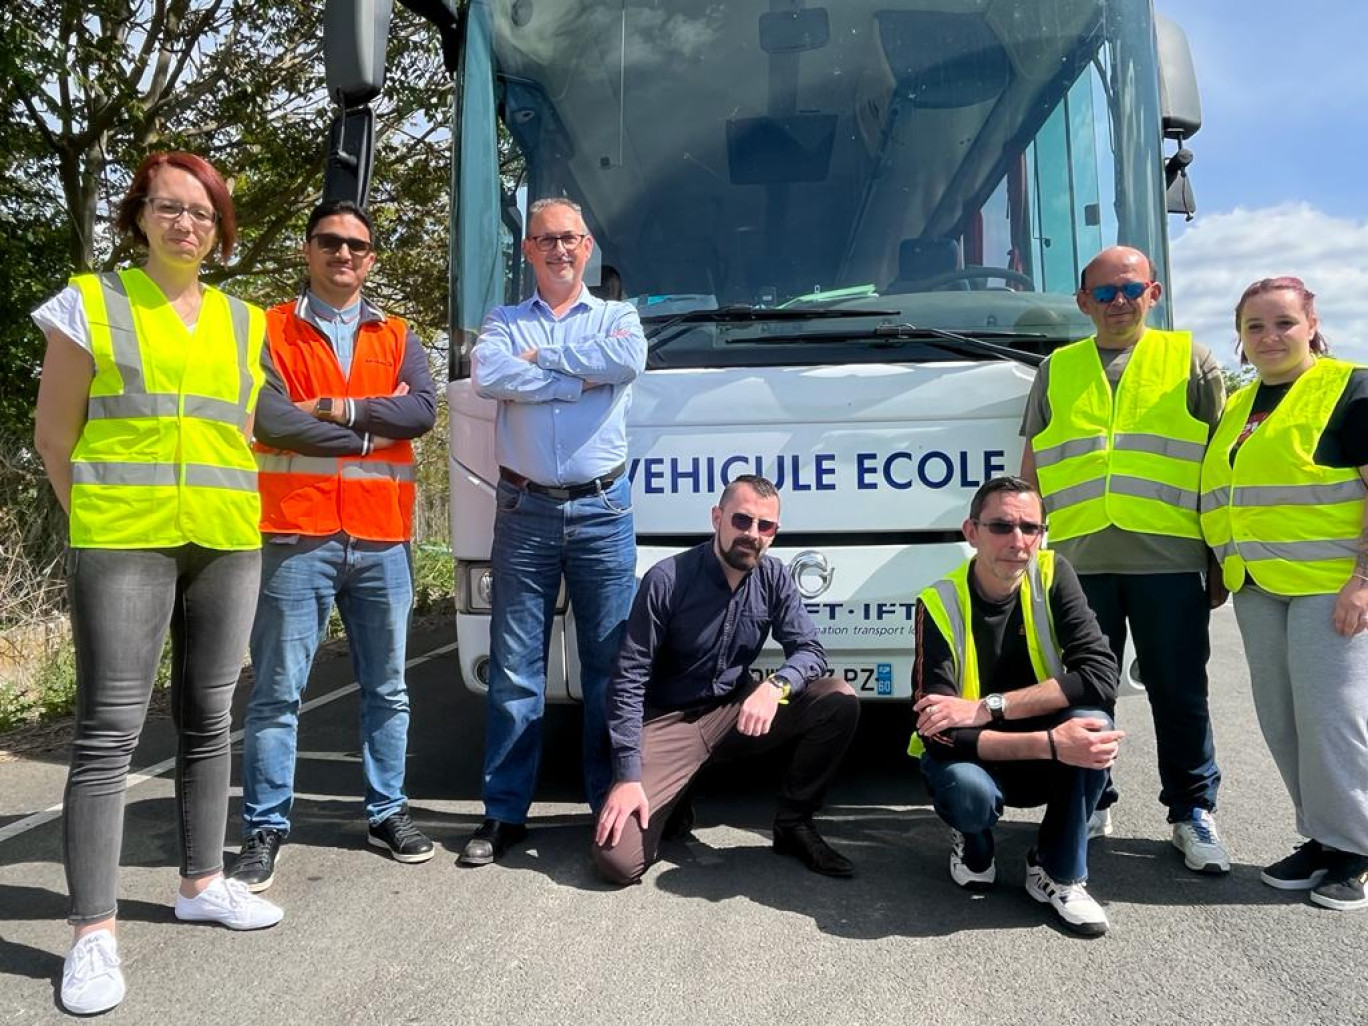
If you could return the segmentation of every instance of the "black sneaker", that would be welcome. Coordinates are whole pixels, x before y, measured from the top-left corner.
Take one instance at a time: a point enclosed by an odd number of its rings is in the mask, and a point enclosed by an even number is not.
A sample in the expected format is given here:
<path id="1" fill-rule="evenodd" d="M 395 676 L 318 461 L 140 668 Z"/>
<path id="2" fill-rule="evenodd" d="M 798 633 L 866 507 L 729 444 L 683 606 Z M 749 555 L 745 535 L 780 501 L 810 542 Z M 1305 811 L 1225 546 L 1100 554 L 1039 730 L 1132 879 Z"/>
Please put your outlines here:
<path id="1" fill-rule="evenodd" d="M 388 850 L 396 861 L 403 863 L 422 863 L 434 856 L 434 843 L 414 825 L 406 805 L 378 824 L 370 826 L 368 840 L 371 845 Z"/>
<path id="2" fill-rule="evenodd" d="M 1324 877 L 1330 864 L 1330 853 L 1314 838 L 1298 846 L 1291 854 L 1265 868 L 1260 875 L 1260 879 L 1269 886 L 1285 890 L 1307 890 L 1315 887 Z"/>
<path id="3" fill-rule="evenodd" d="M 1365 892 L 1365 886 L 1368 882 L 1368 857 L 1349 852 L 1329 851 L 1330 864 L 1322 880 L 1310 893 L 1310 900 L 1319 906 L 1342 911 L 1368 907 L 1368 896 Z"/>
<path id="4" fill-rule="evenodd" d="M 281 831 L 263 828 L 253 831 L 245 840 L 233 868 L 227 877 L 241 882 L 253 893 L 264 891 L 272 885 L 281 847 L 284 841 L 284 835 Z"/>

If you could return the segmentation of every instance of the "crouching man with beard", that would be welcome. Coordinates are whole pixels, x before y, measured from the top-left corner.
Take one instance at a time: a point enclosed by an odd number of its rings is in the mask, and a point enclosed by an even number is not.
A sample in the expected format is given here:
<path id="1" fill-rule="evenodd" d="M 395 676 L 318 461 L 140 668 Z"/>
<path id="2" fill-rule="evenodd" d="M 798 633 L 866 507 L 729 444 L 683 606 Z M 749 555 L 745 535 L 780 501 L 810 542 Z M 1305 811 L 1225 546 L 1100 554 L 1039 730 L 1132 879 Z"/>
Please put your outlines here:
<path id="1" fill-rule="evenodd" d="M 645 574 L 636 596 L 606 696 L 615 783 L 598 818 L 592 853 L 601 876 L 615 884 L 635 883 L 654 859 L 660 840 L 695 774 L 706 764 L 751 756 L 791 743 L 792 755 L 779 794 L 773 828 L 773 848 L 825 876 L 851 877 L 853 864 L 824 841 L 812 822 L 858 724 L 859 700 L 845 682 L 825 676 L 825 654 L 812 621 L 784 565 L 765 554 L 778 531 L 780 499 L 771 481 L 747 474 L 730 482 L 712 511 L 713 539 L 656 564 Z M 785 663 L 764 678 L 750 670 L 770 632 L 783 648 Z"/>

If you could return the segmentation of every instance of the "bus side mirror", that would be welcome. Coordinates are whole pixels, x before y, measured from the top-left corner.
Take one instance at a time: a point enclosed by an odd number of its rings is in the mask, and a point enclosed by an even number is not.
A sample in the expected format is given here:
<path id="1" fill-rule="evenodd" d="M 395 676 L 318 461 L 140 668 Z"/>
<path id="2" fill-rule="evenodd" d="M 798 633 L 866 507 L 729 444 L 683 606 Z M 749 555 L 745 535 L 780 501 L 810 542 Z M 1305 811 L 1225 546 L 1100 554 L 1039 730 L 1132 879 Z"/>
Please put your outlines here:
<path id="1" fill-rule="evenodd" d="M 385 81 L 386 50 L 393 0 L 327 0 L 324 13 L 324 53 L 326 82 L 329 96 L 343 109 L 362 106 L 381 93 Z"/>
<path id="2" fill-rule="evenodd" d="M 1202 123 L 1201 107 L 1194 66 L 1186 35 L 1178 24 L 1161 15 L 1156 15 L 1161 117 L 1164 137 L 1170 139 L 1188 139 L 1197 133 Z"/>
<path id="3" fill-rule="evenodd" d="M 1196 208 L 1194 193 L 1187 169 L 1195 158 L 1183 143 L 1200 129 L 1202 121 L 1200 100 L 1191 52 L 1185 33 L 1179 25 L 1162 15 L 1156 15 L 1156 36 L 1159 73 L 1161 119 L 1163 138 L 1176 140 L 1179 148 L 1165 163 L 1167 213 L 1182 214 L 1191 221 Z"/>

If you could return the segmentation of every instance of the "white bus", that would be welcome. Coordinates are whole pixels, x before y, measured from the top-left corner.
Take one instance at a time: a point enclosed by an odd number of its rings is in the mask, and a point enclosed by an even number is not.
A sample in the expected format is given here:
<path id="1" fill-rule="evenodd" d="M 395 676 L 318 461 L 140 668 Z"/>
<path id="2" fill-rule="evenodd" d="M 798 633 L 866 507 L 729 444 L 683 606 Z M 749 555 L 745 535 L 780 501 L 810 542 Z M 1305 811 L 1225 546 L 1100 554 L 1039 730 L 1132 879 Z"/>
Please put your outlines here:
<path id="1" fill-rule="evenodd" d="M 597 249 L 585 279 L 637 304 L 651 345 L 646 372 L 634 382 L 629 434 L 639 571 L 708 535 L 710 507 L 728 479 L 743 472 L 768 476 L 782 493 L 782 529 L 770 553 L 788 565 L 821 632 L 831 666 L 865 698 L 893 700 L 910 694 L 913 601 L 920 589 L 965 558 L 959 528 L 974 489 L 988 477 L 1019 468 L 1021 408 L 1040 358 L 1056 345 L 1092 333 L 1073 301 L 1081 267 L 1103 246 L 1124 242 L 1152 255 L 1159 280 L 1167 280 L 1166 210 L 1189 203 L 1182 143 L 1201 123 L 1185 40 L 1143 0 L 792 0 L 471 0 L 457 12 L 442 2 L 404 1 L 441 25 L 455 72 L 451 261 L 450 472 L 460 674 L 472 690 L 487 685 L 494 487 L 494 404 L 474 395 L 469 353 L 488 309 L 529 296 L 533 283 L 519 251 L 526 197 L 568 196 L 580 204 Z M 552 632 L 548 698 L 580 697 L 571 613 L 562 605 Z M 331 32 L 352 31 L 353 52 L 381 54 L 367 27 L 373 2 L 330 0 Z M 328 58 L 338 93 L 362 98 L 379 80 L 334 42 Z M 1169 310 L 1157 307 L 1154 324 L 1169 326 Z"/>

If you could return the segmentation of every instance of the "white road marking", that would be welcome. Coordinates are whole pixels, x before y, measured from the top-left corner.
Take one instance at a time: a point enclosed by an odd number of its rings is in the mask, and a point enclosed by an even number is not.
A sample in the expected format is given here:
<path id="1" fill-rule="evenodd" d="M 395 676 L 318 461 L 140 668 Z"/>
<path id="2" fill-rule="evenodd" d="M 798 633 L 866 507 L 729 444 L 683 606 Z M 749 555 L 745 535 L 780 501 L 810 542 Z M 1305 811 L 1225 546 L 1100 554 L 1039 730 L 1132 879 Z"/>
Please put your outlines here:
<path id="1" fill-rule="evenodd" d="M 28 815 L 0 829 L 0 844 L 50 822 L 60 816 L 64 806 L 62 802 L 44 810 Z M 171 757 L 136 772 L 131 772 L 127 779 L 127 791 L 154 779 L 173 769 L 175 765 L 175 757 Z M 301 715 L 353 693 L 359 689 L 359 685 L 354 681 L 327 694 L 303 703 L 300 708 Z M 407 661 L 404 668 L 410 669 L 456 649 L 456 643 L 452 642 Z M 230 740 L 234 745 L 242 739 L 242 729 L 232 733 Z"/>

